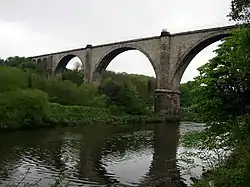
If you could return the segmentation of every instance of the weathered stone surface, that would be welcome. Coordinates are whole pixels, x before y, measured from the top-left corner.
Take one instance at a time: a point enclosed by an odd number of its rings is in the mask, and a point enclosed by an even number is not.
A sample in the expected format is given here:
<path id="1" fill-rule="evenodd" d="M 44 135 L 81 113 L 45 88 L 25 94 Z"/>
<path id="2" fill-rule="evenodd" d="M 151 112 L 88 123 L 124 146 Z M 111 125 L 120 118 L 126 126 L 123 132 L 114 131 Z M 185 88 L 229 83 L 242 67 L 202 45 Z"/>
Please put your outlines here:
<path id="1" fill-rule="evenodd" d="M 180 95 L 179 91 L 170 90 L 162 89 L 159 89 L 155 90 L 155 112 L 166 117 L 168 119 L 174 119 L 179 117 L 180 109 L 180 102 L 179 95 Z"/>
<path id="2" fill-rule="evenodd" d="M 180 108 L 179 98 L 179 94 L 178 92 L 182 76 L 185 70 L 193 58 L 202 50 L 209 45 L 230 35 L 230 31 L 237 26 L 228 26 L 226 27 L 222 27 L 200 30 L 186 32 L 174 34 L 171 34 L 165 30 L 162 31 L 160 36 L 156 36 L 147 38 L 136 39 L 132 40 L 94 46 L 88 44 L 85 48 L 77 49 L 32 57 L 31 58 L 38 63 L 44 63 L 46 68 L 51 75 L 54 75 L 59 72 L 63 71 L 67 63 L 74 57 L 79 57 L 82 62 L 84 67 L 85 81 L 100 84 L 102 72 L 115 57 L 121 53 L 130 50 L 137 50 L 143 53 L 149 60 L 155 71 L 157 82 L 157 89 L 155 92 L 155 111 L 160 113 L 168 118 L 174 117 L 178 117 Z"/>

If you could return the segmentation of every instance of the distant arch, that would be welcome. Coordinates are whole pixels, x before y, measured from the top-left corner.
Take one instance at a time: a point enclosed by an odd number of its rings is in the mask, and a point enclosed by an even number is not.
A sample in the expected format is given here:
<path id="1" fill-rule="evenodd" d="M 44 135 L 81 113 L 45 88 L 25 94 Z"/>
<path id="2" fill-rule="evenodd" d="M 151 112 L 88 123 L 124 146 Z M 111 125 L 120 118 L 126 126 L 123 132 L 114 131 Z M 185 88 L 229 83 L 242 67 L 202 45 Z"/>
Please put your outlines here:
<path id="1" fill-rule="evenodd" d="M 157 67 L 155 63 L 148 53 L 143 49 L 137 46 L 133 45 L 126 45 L 121 47 L 121 46 L 113 48 L 107 52 L 101 57 L 96 66 L 94 69 L 92 80 L 94 82 L 100 82 L 102 73 L 107 67 L 114 58 L 118 56 L 118 55 L 127 51 L 135 50 L 140 52 L 145 55 L 150 62 L 153 68 L 157 79 L 158 75 Z"/>
<path id="2" fill-rule="evenodd" d="M 41 58 L 40 60 L 39 58 L 36 62 L 38 63 L 36 64 L 41 64 L 42 62 Z"/>
<path id="3" fill-rule="evenodd" d="M 42 60 L 43 61 L 41 62 L 46 64 L 47 62 L 47 58 L 43 58 Z"/>
<path id="4" fill-rule="evenodd" d="M 203 38 L 201 39 L 192 46 L 181 56 L 179 65 L 175 71 L 172 81 L 177 81 L 179 84 L 184 73 L 188 66 L 195 56 L 199 53 L 204 49 L 210 45 L 214 43 L 232 35 L 230 32 L 220 33 L 209 35 L 205 38 Z"/>
<path id="5" fill-rule="evenodd" d="M 55 69 L 55 74 L 58 74 L 63 72 L 70 60 L 71 60 L 76 57 L 80 59 L 81 63 L 81 65 L 83 65 L 82 62 L 83 63 L 80 58 L 76 55 L 72 54 L 68 54 L 61 58 L 57 65 Z"/>

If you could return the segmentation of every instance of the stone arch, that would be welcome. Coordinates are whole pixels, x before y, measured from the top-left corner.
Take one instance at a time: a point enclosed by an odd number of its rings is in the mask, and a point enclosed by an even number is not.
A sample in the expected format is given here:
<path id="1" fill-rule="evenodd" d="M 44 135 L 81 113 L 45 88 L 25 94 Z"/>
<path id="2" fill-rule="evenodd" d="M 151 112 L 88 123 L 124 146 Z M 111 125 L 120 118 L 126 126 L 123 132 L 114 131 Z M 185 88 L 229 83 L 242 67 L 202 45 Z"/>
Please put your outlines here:
<path id="1" fill-rule="evenodd" d="M 223 33 L 218 33 L 214 34 L 214 33 L 207 36 L 203 38 L 198 41 L 184 52 L 184 54 L 180 57 L 179 62 L 180 62 L 178 66 L 175 71 L 172 81 L 172 83 L 175 82 L 174 86 L 175 85 L 178 84 L 179 86 L 182 77 L 186 69 L 195 56 L 204 49 L 210 45 L 227 37 L 231 35 L 230 32 L 225 32 Z"/>
<path id="2" fill-rule="evenodd" d="M 42 60 L 43 61 L 41 62 L 46 64 L 47 62 L 47 58 L 43 58 Z"/>
<path id="3" fill-rule="evenodd" d="M 55 69 L 54 74 L 62 73 L 66 67 L 66 66 L 70 60 L 76 57 L 78 57 L 81 61 L 80 57 L 76 56 L 78 55 L 70 54 L 68 54 L 66 55 L 61 58 L 57 64 L 56 68 Z M 81 63 L 83 63 L 82 60 Z"/>
<path id="4" fill-rule="evenodd" d="M 136 50 L 140 52 L 145 55 L 150 62 L 153 68 L 157 79 L 158 75 L 157 65 L 156 64 L 151 57 L 150 54 L 140 47 L 133 45 L 123 45 L 125 46 L 120 46 L 113 48 L 104 54 L 100 59 L 97 64 L 94 68 L 92 79 L 92 82 L 100 82 L 101 80 L 101 73 L 105 70 L 112 60 L 120 54 L 125 52 L 127 51 Z"/>
<path id="5" fill-rule="evenodd" d="M 40 59 L 38 59 L 36 60 L 37 64 L 41 64 L 42 62 L 42 60 Z"/>

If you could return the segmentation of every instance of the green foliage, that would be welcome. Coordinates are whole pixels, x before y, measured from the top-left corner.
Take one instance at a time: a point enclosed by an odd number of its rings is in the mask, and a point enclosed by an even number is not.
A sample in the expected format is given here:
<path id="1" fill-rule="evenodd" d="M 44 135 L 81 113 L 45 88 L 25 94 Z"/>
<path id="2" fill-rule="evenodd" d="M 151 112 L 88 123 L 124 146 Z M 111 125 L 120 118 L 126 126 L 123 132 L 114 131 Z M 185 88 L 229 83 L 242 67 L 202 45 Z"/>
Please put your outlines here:
<path id="1" fill-rule="evenodd" d="M 11 57 L 7 58 L 3 64 L 6 66 L 13 67 L 22 67 L 24 63 L 25 64 L 26 64 L 32 61 L 30 61 L 30 60 L 24 57 L 13 56 L 15 57 Z"/>
<path id="2" fill-rule="evenodd" d="M 182 121 L 191 121 L 196 122 L 194 121 L 200 122 L 202 121 L 199 117 L 197 113 L 193 110 L 192 111 L 192 107 L 191 107 L 193 103 L 195 95 L 194 96 L 193 90 L 195 89 L 196 85 L 194 81 L 189 81 L 189 82 L 181 84 L 180 87 L 180 103 L 181 107 L 180 118 Z"/>
<path id="3" fill-rule="evenodd" d="M 101 107 L 105 107 L 105 96 L 102 96 L 98 91 L 98 87 L 93 85 L 84 83 L 79 86 L 72 82 L 68 80 L 67 81 L 63 81 L 57 78 L 44 79 L 44 78 L 34 73 L 30 72 L 25 72 L 17 68 L 13 68 L 4 66 L 0 66 L 0 84 L 1 82 L 0 92 L 4 92 L 21 88 L 24 89 L 29 88 L 33 88 L 41 90 L 49 94 L 49 100 L 52 102 L 57 102 L 61 104 L 68 105 L 80 105 Z"/>
<path id="4" fill-rule="evenodd" d="M 225 162 L 219 164 L 219 167 L 213 169 L 205 173 L 202 180 L 195 183 L 194 186 L 198 187 L 209 186 L 209 182 L 213 182 L 215 186 L 245 187 L 249 186 L 250 182 L 249 171 L 250 173 L 250 139 L 249 141 L 250 125 L 249 109 L 250 103 L 250 27 L 246 26 L 239 29 L 236 29 L 231 37 L 226 39 L 216 52 L 216 57 L 210 60 L 210 62 L 199 68 L 200 74 L 195 80 L 195 85 L 193 92 L 194 103 L 192 107 L 201 117 L 206 122 L 208 127 L 202 136 L 190 134 L 187 138 L 186 141 L 195 140 L 198 146 L 201 138 L 203 143 L 205 142 L 206 147 L 215 147 L 223 149 L 226 147 L 234 148 L 232 154 Z"/>
<path id="5" fill-rule="evenodd" d="M 106 80 L 106 82 L 100 87 L 101 92 L 107 96 L 107 105 L 109 106 L 113 106 L 115 105 L 120 107 L 122 111 L 129 114 L 136 115 L 147 114 L 145 102 L 144 104 L 138 94 L 136 87 L 132 85 L 125 84 L 123 85 L 111 80 Z"/>
<path id="6" fill-rule="evenodd" d="M 190 81 L 186 83 L 180 85 L 180 101 L 181 107 L 186 108 L 190 107 L 192 105 L 193 101 L 193 97 L 194 97 L 192 93 L 193 88 L 194 90 L 195 84 L 193 81 Z"/>
<path id="7" fill-rule="evenodd" d="M 206 137 L 206 135 L 205 131 L 200 131 L 202 132 L 191 132 L 187 133 L 183 136 L 182 137 L 181 141 L 185 147 L 198 148 L 200 148 L 202 146 L 204 138 Z"/>
<path id="8" fill-rule="evenodd" d="M 77 69 L 72 70 L 70 69 L 65 69 L 63 73 L 62 78 L 64 80 L 69 80 L 78 85 L 81 85 L 83 83 L 84 79 L 84 74 L 83 72 L 85 71 L 81 70 L 80 71 Z"/>
<path id="9" fill-rule="evenodd" d="M 56 78 L 51 78 L 47 80 L 43 86 L 39 86 L 39 84 L 35 85 L 33 85 L 39 89 L 40 89 L 49 94 L 51 103 L 52 102 L 56 102 L 65 105 L 79 105 L 90 106 L 103 107 L 105 100 L 101 104 L 100 100 L 101 96 L 98 92 L 98 88 L 93 85 L 87 84 L 83 84 L 80 86 L 78 86 L 70 81 L 62 81 Z"/>
<path id="10" fill-rule="evenodd" d="M 250 0 L 232 0 L 231 3 L 231 11 L 229 15 L 230 16 L 232 20 L 237 21 L 249 22 L 250 20 Z"/>
<path id="11" fill-rule="evenodd" d="M 1 117 L 0 126 L 1 129 L 15 129 L 31 127 L 42 125 L 44 120 L 48 118 L 49 109 L 47 95 L 39 90 L 32 90 L 28 89 L 24 90 L 18 89 L 14 91 L 10 91 L 3 93 L 1 93 L 0 98 L 0 119 Z"/>
<path id="12" fill-rule="evenodd" d="M 230 119 L 234 119 L 238 116 L 245 115 L 248 111 L 248 107 L 250 104 L 250 99 L 249 95 L 250 91 L 250 28 L 245 28 L 241 29 L 238 29 L 233 32 L 233 36 L 225 40 L 225 41 L 216 52 L 217 56 L 210 60 L 210 62 L 199 68 L 200 74 L 195 80 L 195 84 L 197 84 L 194 90 L 194 102 L 193 109 L 202 117 L 204 121 L 213 124 L 217 132 L 223 133 L 228 130 L 220 124 Z"/>
<path id="13" fill-rule="evenodd" d="M 214 168 L 214 169 L 204 173 L 203 176 L 203 180 L 199 180 L 192 186 L 197 187 L 210 187 L 208 182 L 213 181 L 214 185 L 214 186 L 218 186 L 239 187 L 248 187 L 250 183 L 250 174 L 249 176 L 250 170 L 250 141 L 246 142 L 245 141 L 245 145 L 238 146 L 234 151 L 227 161 L 222 165 L 220 167 Z"/>
<path id="14" fill-rule="evenodd" d="M 72 125 L 81 124 L 81 125 L 88 124 L 112 124 L 133 123 L 144 123 L 157 122 L 161 122 L 164 120 L 157 116 L 131 115 L 122 115 L 117 116 L 112 113 L 109 109 L 96 108 L 92 107 L 76 106 L 64 106 L 59 104 L 53 103 L 51 103 L 50 106 L 51 111 L 49 120 L 48 122 L 50 123 L 62 125 L 63 124 L 68 125 Z"/>
<path id="15" fill-rule="evenodd" d="M 199 122 L 202 122 L 199 117 L 198 114 L 194 112 L 188 108 L 182 108 L 180 112 L 180 120 L 183 121 Z"/>
<path id="16" fill-rule="evenodd" d="M 36 64 L 29 59 L 21 57 L 11 57 L 6 60 L 1 60 L 0 73 L 1 86 L 0 91 L 2 99 L 1 114 L 4 117 L 2 121 L 2 128 L 8 128 L 12 129 L 25 128 L 34 123 L 38 125 L 42 124 L 42 122 L 60 124 L 65 124 L 70 123 L 74 124 L 103 123 L 120 123 L 156 121 L 163 121 L 156 116 L 152 116 L 150 109 L 153 103 L 153 92 L 155 88 L 155 78 L 139 75 L 117 74 L 113 72 L 106 72 L 106 77 L 100 87 L 82 82 L 83 78 L 82 71 L 78 69 L 72 70 L 68 70 L 64 73 L 63 78 L 59 77 L 47 77 L 46 66 L 44 62 Z M 48 118 L 46 117 L 49 110 L 47 106 L 49 101 L 56 104 L 50 104 L 51 111 Z M 40 102 L 36 102 L 37 106 L 32 106 L 33 103 L 41 98 Z M 24 110 L 20 107 L 23 105 Z M 39 109 L 41 109 L 39 117 Z"/>
<path id="17" fill-rule="evenodd" d="M 12 68 L 8 67 L 0 66 L 0 82 L 1 86 L 0 88 L 0 92 L 3 92 L 13 90 L 19 88 L 27 88 L 28 86 L 28 73 L 26 73 L 21 70 L 16 68 Z"/>
<path id="18" fill-rule="evenodd" d="M 117 73 L 109 71 L 105 71 L 103 75 L 103 78 L 102 85 L 106 83 L 108 80 L 113 81 L 122 85 L 127 85 L 130 87 L 135 87 L 137 91 L 138 95 L 139 98 L 148 106 L 153 106 L 153 97 L 154 91 L 156 88 L 156 80 L 154 77 L 150 77 L 143 75 L 132 74 L 122 73 Z"/>
<path id="19" fill-rule="evenodd" d="M 0 58 L 0 65 L 4 65 L 5 61 L 5 60 Z"/>

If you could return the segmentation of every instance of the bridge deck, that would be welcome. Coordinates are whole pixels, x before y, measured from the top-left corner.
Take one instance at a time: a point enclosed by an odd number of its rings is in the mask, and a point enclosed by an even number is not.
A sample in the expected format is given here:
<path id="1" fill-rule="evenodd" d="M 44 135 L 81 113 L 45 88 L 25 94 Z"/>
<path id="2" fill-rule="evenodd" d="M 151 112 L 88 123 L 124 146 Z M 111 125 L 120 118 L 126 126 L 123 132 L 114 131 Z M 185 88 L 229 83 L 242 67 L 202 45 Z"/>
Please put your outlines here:
<path id="1" fill-rule="evenodd" d="M 170 37 L 185 35 L 200 33 L 205 32 L 217 31 L 221 30 L 237 28 L 240 25 L 228 25 L 230 26 L 214 27 L 215 28 L 202 29 L 190 31 L 175 33 L 174 34 L 170 34 Z M 150 40 L 159 38 L 161 36 L 154 36 L 150 37 L 140 38 L 128 40 L 122 41 L 114 42 L 103 44 L 92 46 L 92 48 L 96 48 L 108 46 L 120 44 L 124 44 L 134 42 L 146 40 Z M 67 53 L 84 50 L 87 49 L 87 45 L 86 47 L 62 51 L 51 53 L 40 55 L 29 57 L 30 58 L 37 58 L 41 57 L 54 55 L 63 53 Z"/>

